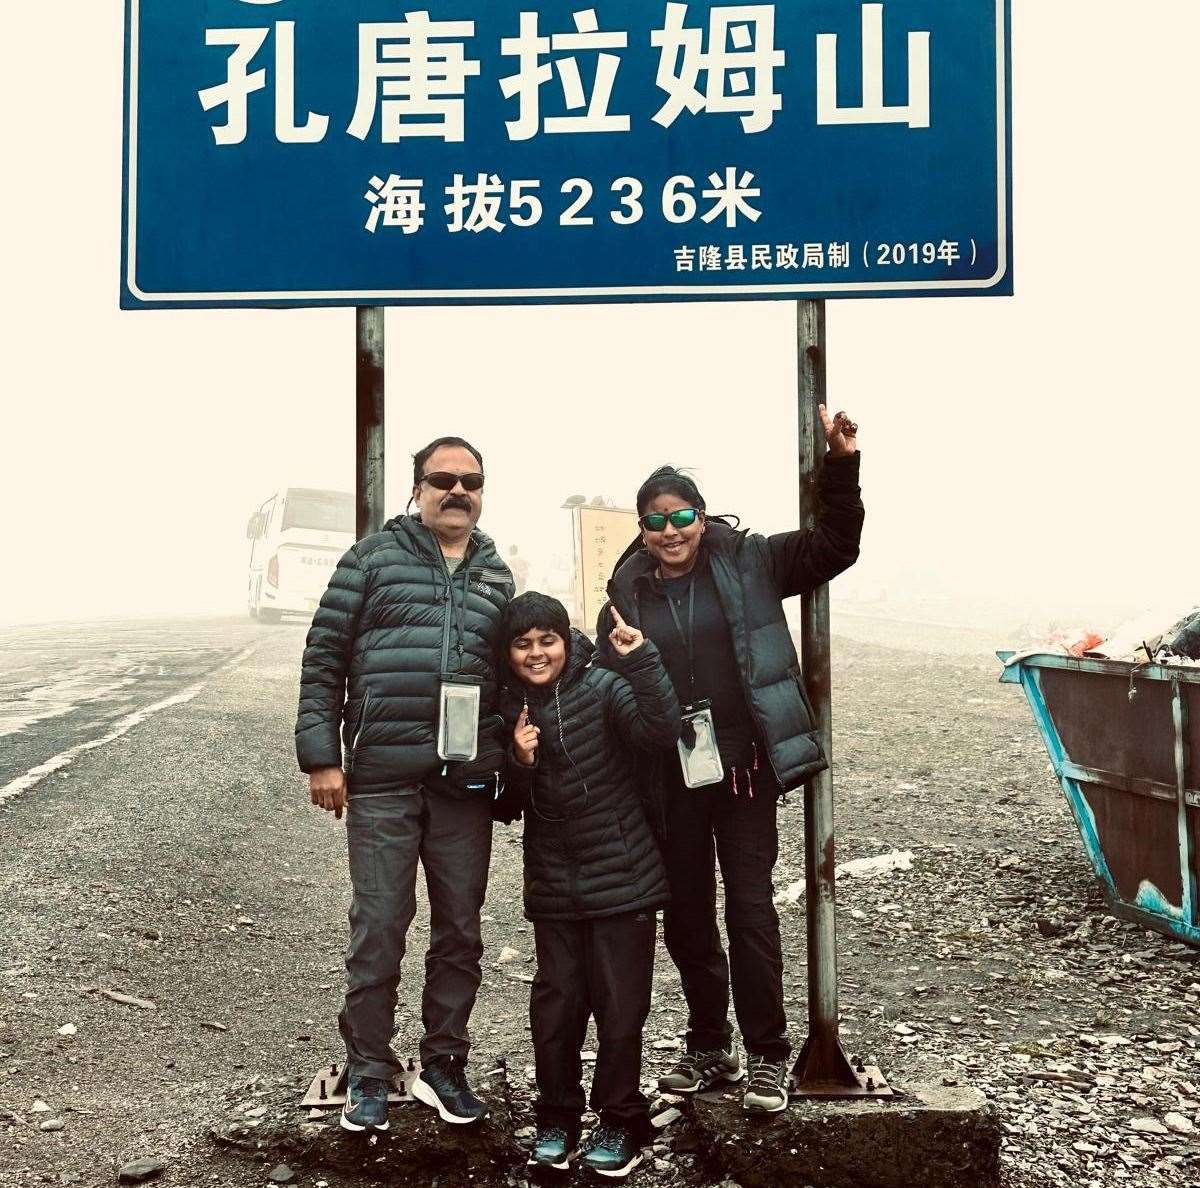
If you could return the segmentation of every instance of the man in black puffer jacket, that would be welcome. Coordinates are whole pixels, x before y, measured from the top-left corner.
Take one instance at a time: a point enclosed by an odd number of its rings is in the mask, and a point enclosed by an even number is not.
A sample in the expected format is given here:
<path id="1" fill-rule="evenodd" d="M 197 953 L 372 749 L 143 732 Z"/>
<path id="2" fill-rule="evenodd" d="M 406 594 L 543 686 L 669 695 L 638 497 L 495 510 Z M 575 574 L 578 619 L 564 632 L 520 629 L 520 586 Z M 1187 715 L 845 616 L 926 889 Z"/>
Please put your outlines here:
<path id="1" fill-rule="evenodd" d="M 300 768 L 309 775 L 311 801 L 339 817 L 346 808 L 352 896 L 347 998 L 338 1022 L 347 1047 L 349 1083 L 340 1125 L 349 1130 L 387 1130 L 387 1083 L 401 1067 L 390 1045 L 406 933 L 416 911 L 415 885 L 418 860 L 423 865 L 432 909 L 422 1009 L 421 1071 L 412 1092 L 450 1122 L 473 1122 L 487 1111 L 465 1082 L 469 1018 L 481 980 L 480 912 L 486 889 L 491 842 L 491 810 L 504 760 L 492 711 L 496 692 L 495 647 L 502 613 L 513 593 L 512 578 L 490 539 L 475 529 L 482 507 L 482 458 L 461 438 L 440 438 L 414 456 L 414 497 L 420 514 L 396 517 L 377 533 L 358 541 L 341 559 L 314 617 L 303 659 L 295 744 Z M 453 684 L 479 688 L 481 721 L 476 759 L 470 763 L 443 762 L 438 756 L 439 703 L 447 675 Z"/>
<path id="2" fill-rule="evenodd" d="M 512 600 L 505 614 L 502 638 L 508 641 L 508 664 L 515 676 L 502 695 L 501 712 L 513 735 L 512 764 L 498 816 L 524 812 L 524 898 L 526 914 L 534 923 L 538 968 L 529 1003 L 539 1096 L 536 1105 L 538 1131 L 532 1163 L 563 1170 L 578 1140 L 585 1099 L 581 1084 L 581 1048 L 591 1013 L 596 1017 L 599 1046 L 589 1102 L 601 1119 L 586 1146 L 584 1164 L 607 1177 L 622 1178 L 640 1159 L 639 1148 L 650 1136 L 648 1104 L 639 1087 L 642 1032 L 650 1007 L 657 910 L 669 900 L 666 873 L 640 798 L 633 752 L 671 746 L 679 734 L 679 705 L 655 646 L 621 624 L 612 631 L 613 670 L 589 667 L 594 646 L 571 628 L 565 608 L 553 598 L 531 592 Z"/>

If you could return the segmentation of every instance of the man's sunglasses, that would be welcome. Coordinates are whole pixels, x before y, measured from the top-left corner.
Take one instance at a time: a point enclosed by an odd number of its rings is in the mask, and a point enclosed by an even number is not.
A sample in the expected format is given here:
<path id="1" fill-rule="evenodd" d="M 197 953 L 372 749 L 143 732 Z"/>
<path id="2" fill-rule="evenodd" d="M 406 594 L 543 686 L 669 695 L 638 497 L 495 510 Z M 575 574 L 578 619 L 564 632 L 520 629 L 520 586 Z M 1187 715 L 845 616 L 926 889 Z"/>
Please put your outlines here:
<path id="1" fill-rule="evenodd" d="M 465 491 L 472 492 L 482 490 L 484 483 L 484 474 L 477 472 L 459 474 L 448 472 L 431 472 L 422 476 L 420 480 L 441 491 L 450 491 L 460 482 Z"/>
<path id="2" fill-rule="evenodd" d="M 695 523 L 700 513 L 697 508 L 684 508 L 675 510 L 669 513 L 650 513 L 640 517 L 639 523 L 643 529 L 653 532 L 660 532 L 665 529 L 668 521 L 677 529 L 682 529 Z"/>

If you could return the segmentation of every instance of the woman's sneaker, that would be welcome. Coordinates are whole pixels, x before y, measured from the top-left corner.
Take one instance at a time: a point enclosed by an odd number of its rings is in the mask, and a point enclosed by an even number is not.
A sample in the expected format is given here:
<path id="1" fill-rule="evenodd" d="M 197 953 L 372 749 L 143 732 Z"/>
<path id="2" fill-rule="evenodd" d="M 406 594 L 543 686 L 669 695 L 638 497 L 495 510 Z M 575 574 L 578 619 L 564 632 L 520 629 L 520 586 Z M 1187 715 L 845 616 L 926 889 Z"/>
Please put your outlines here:
<path id="1" fill-rule="evenodd" d="M 582 1149 L 583 1154 L 582 1165 L 599 1175 L 614 1179 L 624 1179 L 642 1160 L 641 1150 L 630 1131 L 622 1127 L 601 1125 L 591 1132 Z"/>
<path id="2" fill-rule="evenodd" d="M 744 1109 L 753 1113 L 772 1113 L 784 1111 L 788 1104 L 786 1062 L 775 1062 L 762 1057 L 750 1055 L 748 1059 L 749 1078 L 743 1100 Z"/>
<path id="3" fill-rule="evenodd" d="M 376 1131 L 385 1131 L 389 1129 L 388 1112 L 389 1083 L 382 1079 L 351 1074 L 348 1079 L 347 1098 L 339 1119 L 340 1126 L 349 1132 Z"/>
<path id="4" fill-rule="evenodd" d="M 671 1069 L 657 1080 L 659 1092 L 679 1094 L 695 1093 L 718 1082 L 738 1082 L 745 1074 L 736 1044 L 732 1044 L 728 1050 L 686 1051 Z"/>
<path id="5" fill-rule="evenodd" d="M 461 1060 L 451 1056 L 443 1056 L 431 1060 L 412 1082 L 411 1092 L 416 1099 L 437 1110 L 443 1120 L 450 1123 L 465 1124 L 479 1121 L 488 1114 L 488 1106 L 475 1095 L 467 1083 L 464 1064 Z"/>
<path id="6" fill-rule="evenodd" d="M 531 1168 L 549 1168 L 560 1171 L 568 1169 L 571 1160 L 577 1153 L 576 1142 L 564 1128 L 554 1126 L 538 1127 L 534 1146 L 527 1164 Z"/>

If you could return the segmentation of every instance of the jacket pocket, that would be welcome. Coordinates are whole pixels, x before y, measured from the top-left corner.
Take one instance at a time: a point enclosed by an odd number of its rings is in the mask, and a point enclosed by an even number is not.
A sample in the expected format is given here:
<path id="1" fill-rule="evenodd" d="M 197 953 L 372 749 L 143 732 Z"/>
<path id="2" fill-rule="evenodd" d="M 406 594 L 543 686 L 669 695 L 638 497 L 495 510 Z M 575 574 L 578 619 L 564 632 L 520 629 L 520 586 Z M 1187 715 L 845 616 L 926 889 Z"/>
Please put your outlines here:
<path id="1" fill-rule="evenodd" d="M 633 854 L 626 828 L 626 823 L 620 812 L 613 812 L 612 818 L 626 858 L 631 868 Z"/>
<path id="2" fill-rule="evenodd" d="M 809 722 L 809 729 L 815 731 L 819 728 L 816 714 L 807 694 L 804 682 L 802 670 L 799 666 L 791 666 L 788 671 L 788 675 L 793 679 L 803 706 L 807 714 Z"/>
<path id="3" fill-rule="evenodd" d="M 347 761 L 347 774 L 352 773 L 362 733 L 367 723 L 371 697 L 369 689 L 365 693 L 351 740 Z"/>

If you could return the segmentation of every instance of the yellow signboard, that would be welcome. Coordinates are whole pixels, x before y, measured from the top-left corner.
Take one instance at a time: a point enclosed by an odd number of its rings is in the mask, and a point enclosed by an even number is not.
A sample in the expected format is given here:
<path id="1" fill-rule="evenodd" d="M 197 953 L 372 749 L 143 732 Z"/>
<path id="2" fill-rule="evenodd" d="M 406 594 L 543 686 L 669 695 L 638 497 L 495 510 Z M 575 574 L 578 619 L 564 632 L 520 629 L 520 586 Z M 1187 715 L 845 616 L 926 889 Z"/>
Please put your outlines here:
<path id="1" fill-rule="evenodd" d="M 607 600 L 606 586 L 614 567 L 624 550 L 638 534 L 637 513 L 631 510 L 585 505 L 573 508 L 575 524 L 576 590 L 577 611 L 582 629 L 589 634 L 594 633 L 597 616 Z"/>

